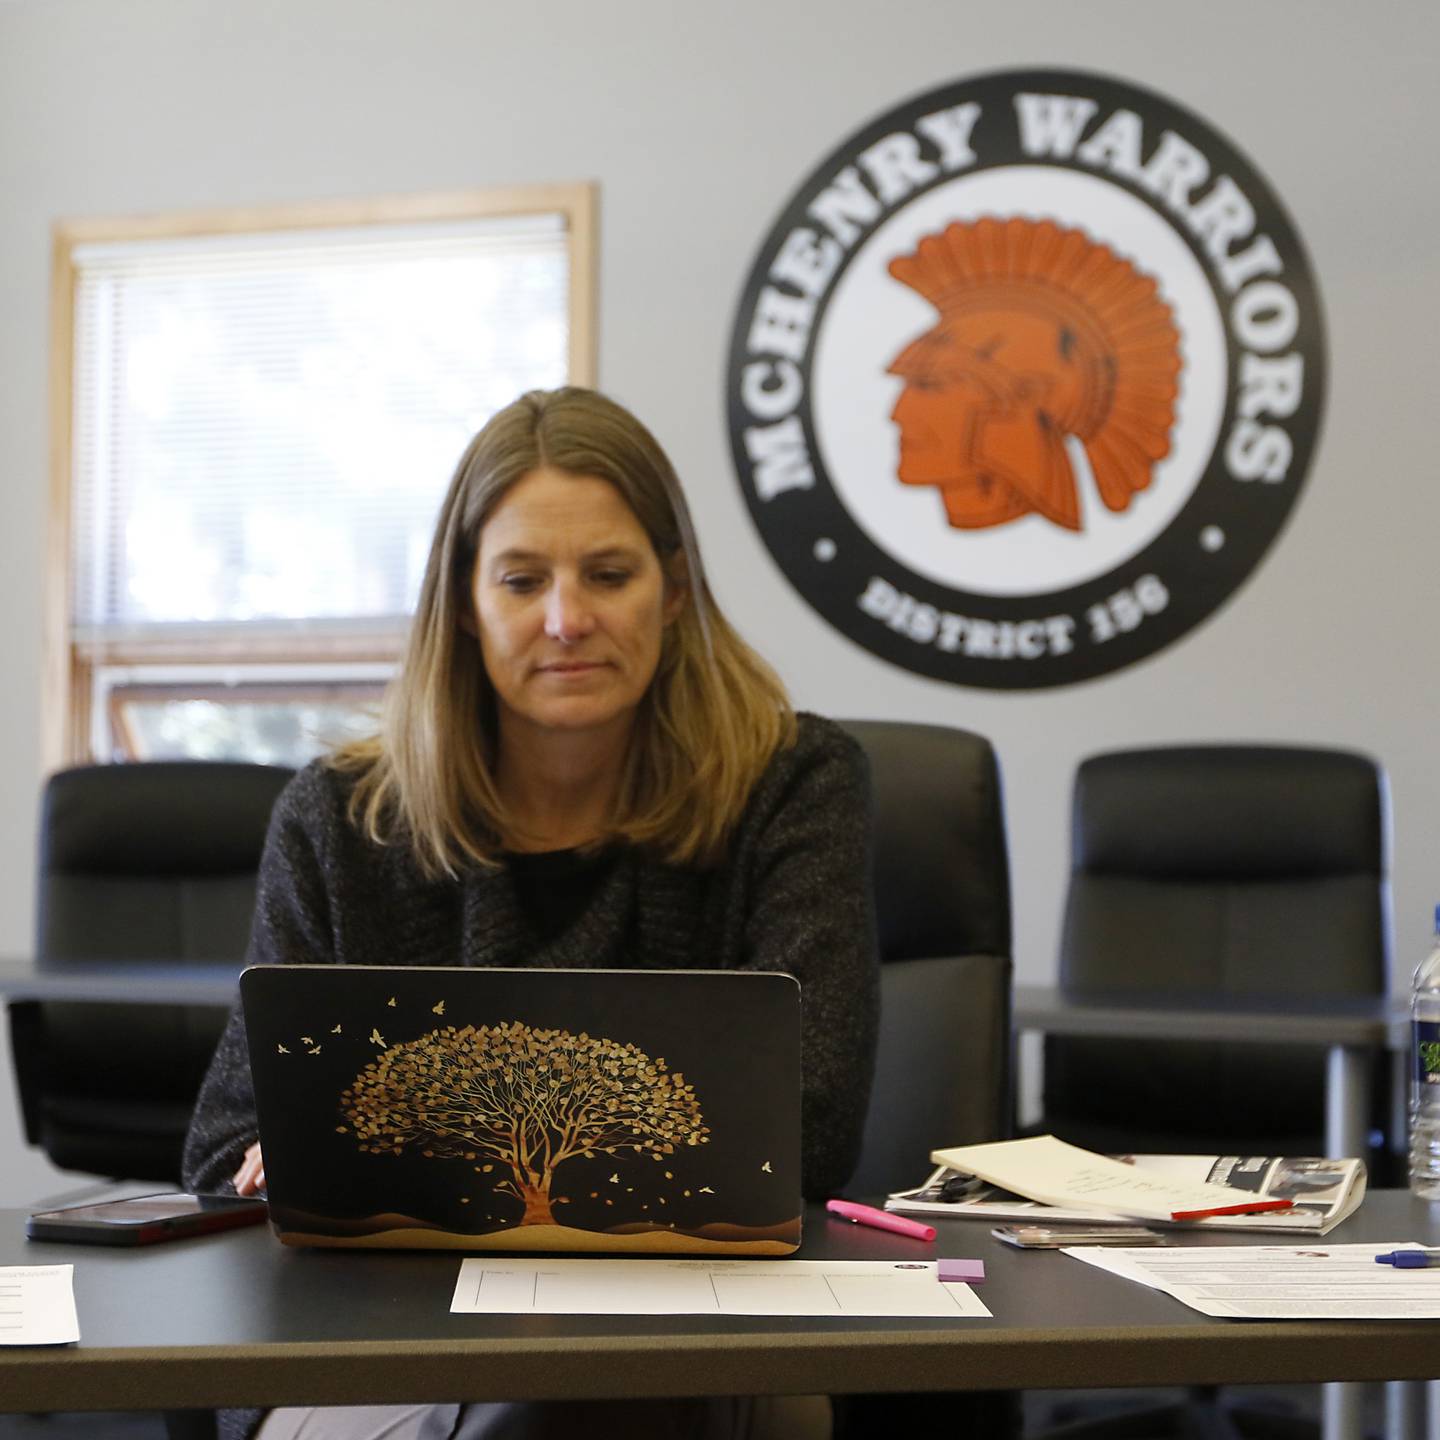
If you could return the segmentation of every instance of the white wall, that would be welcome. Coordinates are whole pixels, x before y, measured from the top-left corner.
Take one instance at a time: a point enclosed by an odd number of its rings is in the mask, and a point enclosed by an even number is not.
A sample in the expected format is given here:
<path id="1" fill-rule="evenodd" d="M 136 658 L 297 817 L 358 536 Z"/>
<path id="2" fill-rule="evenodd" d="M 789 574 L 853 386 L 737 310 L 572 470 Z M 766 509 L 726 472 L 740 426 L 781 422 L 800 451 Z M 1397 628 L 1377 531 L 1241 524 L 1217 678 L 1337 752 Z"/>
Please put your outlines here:
<path id="1" fill-rule="evenodd" d="M 1077 759 L 1101 747 L 1187 739 L 1290 739 L 1361 747 L 1384 758 L 1393 783 L 1398 960 L 1403 968 L 1422 950 L 1437 874 L 1437 586 L 1430 567 L 1440 510 L 1435 444 L 1440 208 L 1431 137 L 1440 12 L 1430 0 L 1363 7 L 1310 0 L 1214 0 L 1202 7 L 1128 0 L 980 5 L 961 0 L 834 0 L 823 6 L 735 0 L 724 6 L 548 0 L 534 7 L 469 0 L 252 0 L 13 0 L 0 6 L 0 584 L 8 700 L 0 720 L 0 951 L 25 952 L 31 927 L 32 839 L 40 766 L 38 689 L 45 501 L 48 241 L 54 218 L 520 182 L 597 179 L 602 187 L 600 382 L 654 425 L 685 476 L 721 601 L 815 710 L 955 722 L 990 735 L 1004 764 L 1014 868 L 1019 977 L 1050 978 L 1065 876 L 1068 787 Z M 788 194 L 822 156 L 866 119 L 919 91 L 980 70 L 1023 65 L 1077 65 L 1166 92 L 1234 138 L 1275 186 L 1308 244 L 1325 300 L 1333 370 L 1328 415 L 1311 478 L 1279 543 L 1238 597 L 1195 633 L 1133 669 L 1065 690 L 1010 694 L 966 690 L 913 677 L 863 653 L 822 624 L 779 575 L 749 522 L 729 462 L 723 426 L 722 372 L 733 308 L 753 252 Z M 0 1083 L 0 1203 L 18 1204 L 57 1180 L 18 1140 L 7 1073 Z"/>

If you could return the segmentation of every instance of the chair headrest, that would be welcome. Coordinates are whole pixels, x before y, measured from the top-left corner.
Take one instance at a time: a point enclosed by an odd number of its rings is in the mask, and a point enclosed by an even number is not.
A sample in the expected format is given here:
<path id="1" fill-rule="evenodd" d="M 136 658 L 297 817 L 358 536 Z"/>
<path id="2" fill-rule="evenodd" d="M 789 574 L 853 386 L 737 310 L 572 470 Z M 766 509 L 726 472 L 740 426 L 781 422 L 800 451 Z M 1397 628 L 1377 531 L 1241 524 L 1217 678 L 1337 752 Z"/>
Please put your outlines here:
<path id="1" fill-rule="evenodd" d="M 985 738 L 963 729 L 902 722 L 849 720 L 839 722 L 863 747 L 869 759 L 874 806 L 875 892 L 880 952 L 883 961 L 965 954 L 1011 956 L 1011 921 L 1009 872 L 999 771 L 993 748 Z"/>
<path id="2" fill-rule="evenodd" d="M 1384 778 L 1372 758 L 1349 751 L 1257 745 L 1174 746 L 1108 753 L 1085 760 L 1076 773 L 1072 813 L 1072 859 L 1074 871 L 1168 877 L 1270 879 L 1352 873 L 1383 874 L 1386 826 Z"/>
<path id="3" fill-rule="evenodd" d="M 227 762 L 145 762 L 81 767 L 57 772 L 48 780 L 42 800 L 39 867 L 41 875 L 218 875 L 257 870 L 273 803 L 294 772 L 287 767 Z"/>

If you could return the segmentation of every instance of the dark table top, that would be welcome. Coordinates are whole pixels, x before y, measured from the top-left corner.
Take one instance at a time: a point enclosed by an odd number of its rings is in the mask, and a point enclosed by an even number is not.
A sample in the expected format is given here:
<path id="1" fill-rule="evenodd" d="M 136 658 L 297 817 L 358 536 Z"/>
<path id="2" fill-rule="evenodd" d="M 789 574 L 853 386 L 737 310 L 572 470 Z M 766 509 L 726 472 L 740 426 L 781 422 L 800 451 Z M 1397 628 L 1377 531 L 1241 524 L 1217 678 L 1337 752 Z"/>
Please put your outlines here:
<path id="1" fill-rule="evenodd" d="M 329 1404 L 729 1393 L 820 1393 L 1433 1378 L 1440 1375 L 1440 1322 L 1245 1322 L 1209 1319 L 1170 1298 L 1050 1252 L 1013 1250 L 991 1239 L 986 1221 L 941 1220 L 935 1246 L 834 1221 L 817 1209 L 808 1215 L 802 1259 L 980 1257 L 989 1274 L 980 1292 L 995 1318 L 965 1320 L 451 1315 L 448 1309 L 460 1259 L 459 1253 L 305 1251 L 282 1248 L 265 1226 L 133 1250 L 25 1242 L 22 1211 L 0 1211 L 0 1264 L 73 1264 L 82 1342 L 72 1347 L 0 1347 L 0 1410 L 172 1408 L 259 1404 Z M 1402 1192 L 1376 1192 L 1329 1241 L 1440 1241 L 1440 1212 Z M 1194 1236 L 1204 1243 L 1265 1242 L 1268 1236 Z"/>
<path id="2" fill-rule="evenodd" d="M 1361 997 L 1226 995 L 1198 993 L 1164 1004 L 1144 993 L 1072 991 L 1056 986 L 1015 985 L 1012 995 L 1013 1024 L 1017 1030 L 1039 1030 L 1054 1034 L 1104 1036 L 1122 1034 L 1157 1039 L 1222 1039 L 1291 1044 L 1338 1045 L 1377 1048 L 1402 1046 L 1408 1043 L 1408 1010 L 1404 1002 L 1388 996 Z"/>

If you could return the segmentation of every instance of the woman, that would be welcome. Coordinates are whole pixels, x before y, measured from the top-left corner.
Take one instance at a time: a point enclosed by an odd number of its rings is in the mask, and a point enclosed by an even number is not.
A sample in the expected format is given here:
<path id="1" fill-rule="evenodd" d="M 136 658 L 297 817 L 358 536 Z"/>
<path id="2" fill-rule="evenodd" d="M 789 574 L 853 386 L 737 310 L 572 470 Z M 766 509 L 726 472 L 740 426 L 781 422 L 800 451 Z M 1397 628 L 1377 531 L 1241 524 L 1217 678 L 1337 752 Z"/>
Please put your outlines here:
<path id="1" fill-rule="evenodd" d="M 653 436 L 624 409 L 594 392 L 572 388 L 528 394 L 493 417 L 463 455 L 442 508 L 403 665 L 389 692 L 381 734 L 306 767 L 278 799 L 262 863 L 248 962 L 781 970 L 802 983 L 803 1189 L 815 1199 L 842 1187 L 858 1156 L 874 1052 L 878 984 L 868 874 L 868 804 L 863 756 L 833 723 L 792 712 L 779 681 L 714 607 L 676 474 Z M 222 1039 L 196 1106 L 183 1166 L 188 1188 L 253 1193 L 264 1184 L 242 1019 L 237 1013 Z"/>

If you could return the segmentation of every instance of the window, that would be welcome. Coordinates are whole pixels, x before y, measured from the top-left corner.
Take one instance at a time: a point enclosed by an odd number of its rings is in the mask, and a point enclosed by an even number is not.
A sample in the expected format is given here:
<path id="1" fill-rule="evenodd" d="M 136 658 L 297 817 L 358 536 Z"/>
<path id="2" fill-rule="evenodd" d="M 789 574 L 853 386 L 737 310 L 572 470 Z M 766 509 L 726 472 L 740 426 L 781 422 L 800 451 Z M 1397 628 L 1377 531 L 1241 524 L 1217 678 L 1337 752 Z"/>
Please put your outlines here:
<path id="1" fill-rule="evenodd" d="M 434 515 L 464 443 L 493 412 L 525 389 L 593 381 L 593 190 L 578 186 L 122 221 L 84 221 L 57 226 L 54 274 L 54 523 L 46 729 L 52 764 L 114 759 L 251 758 L 300 764 L 329 741 L 371 727 L 380 692 L 398 657 L 423 572 Z"/>

